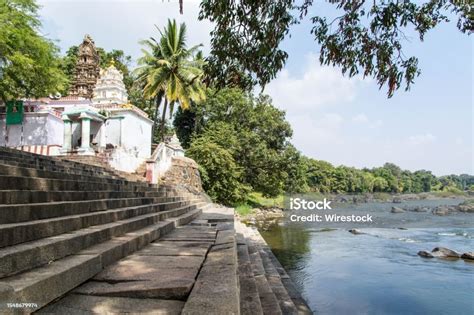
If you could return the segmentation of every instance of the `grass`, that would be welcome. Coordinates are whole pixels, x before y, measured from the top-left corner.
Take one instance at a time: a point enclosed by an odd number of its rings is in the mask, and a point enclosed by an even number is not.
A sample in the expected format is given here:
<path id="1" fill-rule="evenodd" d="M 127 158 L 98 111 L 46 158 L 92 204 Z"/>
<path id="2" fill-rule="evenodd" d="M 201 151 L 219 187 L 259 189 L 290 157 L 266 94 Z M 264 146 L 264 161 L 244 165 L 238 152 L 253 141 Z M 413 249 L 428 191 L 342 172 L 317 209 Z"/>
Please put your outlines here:
<path id="1" fill-rule="evenodd" d="M 261 193 L 255 192 L 251 192 L 249 196 L 245 202 L 237 204 L 234 207 L 236 212 L 241 216 L 245 216 L 251 213 L 254 208 L 265 208 L 278 207 L 283 208 L 284 202 L 284 196 L 282 195 L 272 198 L 264 197 Z"/>
<path id="2" fill-rule="evenodd" d="M 434 195 L 438 197 L 442 197 L 461 196 L 465 196 L 466 194 L 465 192 L 455 187 L 446 187 L 441 191 L 436 191 L 430 192 Z"/>
<path id="3" fill-rule="evenodd" d="M 245 216 L 251 213 L 253 208 L 253 207 L 247 204 L 240 204 L 235 206 L 235 210 L 239 215 L 244 216 Z"/>

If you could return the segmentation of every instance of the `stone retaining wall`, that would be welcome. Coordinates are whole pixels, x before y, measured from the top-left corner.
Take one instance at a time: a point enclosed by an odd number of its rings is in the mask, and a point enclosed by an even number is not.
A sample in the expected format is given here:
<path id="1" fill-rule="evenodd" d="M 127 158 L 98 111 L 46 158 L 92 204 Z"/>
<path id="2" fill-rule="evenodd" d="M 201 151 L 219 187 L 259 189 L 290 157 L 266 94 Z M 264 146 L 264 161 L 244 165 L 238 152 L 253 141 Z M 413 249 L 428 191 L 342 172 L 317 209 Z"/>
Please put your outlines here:
<path id="1" fill-rule="evenodd" d="M 169 170 L 165 174 L 163 181 L 168 185 L 181 186 L 195 192 L 203 192 L 202 184 L 200 174 L 198 168 L 198 164 L 193 160 L 189 158 L 185 157 L 177 156 L 172 157 L 172 165 Z"/>

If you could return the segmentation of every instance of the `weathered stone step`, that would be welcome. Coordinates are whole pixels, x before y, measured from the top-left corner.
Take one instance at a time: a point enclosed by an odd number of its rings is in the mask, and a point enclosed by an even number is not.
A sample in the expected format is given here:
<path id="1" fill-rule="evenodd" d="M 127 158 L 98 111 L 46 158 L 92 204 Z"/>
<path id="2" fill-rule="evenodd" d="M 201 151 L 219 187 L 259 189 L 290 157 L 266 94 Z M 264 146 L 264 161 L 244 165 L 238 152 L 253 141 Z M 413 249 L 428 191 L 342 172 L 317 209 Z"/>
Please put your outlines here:
<path id="1" fill-rule="evenodd" d="M 13 167 L 32 168 L 43 171 L 47 171 L 58 172 L 68 174 L 77 174 L 81 175 L 102 177 L 103 176 L 111 178 L 120 179 L 124 179 L 106 172 L 100 171 L 96 171 L 87 169 L 67 167 L 63 167 L 52 165 L 43 165 L 37 162 L 25 162 L 10 158 L 1 158 L 0 161 L 2 164 L 11 166 Z"/>
<path id="2" fill-rule="evenodd" d="M 147 192 L 143 191 L 139 192 L 133 191 L 110 191 L 112 190 L 104 191 L 39 191 L 17 190 L 0 190 L 0 204 L 18 204 L 39 203 L 54 202 L 87 200 L 110 199 L 130 198 L 149 197 L 149 198 L 158 197 L 167 197 L 172 198 L 177 195 L 176 190 L 174 190 L 162 187 L 151 192 Z"/>
<path id="3" fill-rule="evenodd" d="M 102 190 L 113 190 L 122 191 L 126 190 L 143 191 L 151 191 L 157 188 L 133 182 L 126 182 L 123 184 L 113 184 L 82 181 L 63 179 L 53 179 L 33 177 L 21 177 L 0 175 L 0 190 L 5 190 L 10 189 L 13 187 L 23 190 L 36 190 L 51 191 L 74 190 L 79 191 Z"/>
<path id="4" fill-rule="evenodd" d="M 264 313 L 272 314 L 276 311 L 271 309 L 271 305 L 277 302 L 282 314 L 312 314 L 312 312 L 295 287 L 291 280 L 258 231 L 246 227 L 240 223 L 238 225 L 243 232 L 245 239 L 249 247 L 249 251 L 252 262 L 252 268 L 254 272 Z M 273 300 L 272 296 L 268 293 L 269 289 L 277 299 Z"/>
<path id="5" fill-rule="evenodd" d="M 266 252 L 261 247 L 259 250 L 260 256 L 262 260 L 266 275 L 267 280 L 274 294 L 278 301 L 283 314 L 289 314 L 294 315 L 298 314 L 297 308 L 287 291 L 281 280 L 280 276 L 275 267 L 271 262 Z"/>
<path id="6" fill-rule="evenodd" d="M 253 271 L 259 295 L 262 308 L 263 314 L 282 314 L 282 312 L 277 299 L 266 277 L 264 266 L 257 247 L 249 239 L 248 233 L 246 236 L 248 244 L 248 248 L 251 264 L 252 271 Z"/>
<path id="7" fill-rule="evenodd" d="M 176 209 L 148 214 L 143 215 L 97 226 L 90 227 L 74 231 L 69 233 L 20 244 L 4 248 L 0 250 L 0 277 L 14 274 L 34 268 L 75 253 L 90 246 L 101 243 L 119 235 L 151 225 L 168 218 L 175 216 L 179 216 L 196 209 L 204 204 L 199 203 Z"/>
<path id="8" fill-rule="evenodd" d="M 30 161 L 18 160 L 17 158 L 7 157 L 0 157 L 0 162 L 5 165 L 8 165 L 14 167 L 32 168 L 44 171 L 51 171 L 65 173 L 70 173 L 83 175 L 94 176 L 106 176 L 111 178 L 124 179 L 113 173 L 99 170 L 93 170 L 86 167 L 82 167 L 64 166 L 52 164 L 43 164 L 37 161 Z"/>
<path id="9" fill-rule="evenodd" d="M 29 309 L 28 313 L 39 309 L 92 277 L 113 262 L 126 256 L 143 247 L 179 225 L 188 223 L 200 214 L 201 210 L 197 209 L 175 218 L 162 221 L 119 237 L 115 237 L 104 243 L 91 247 L 72 255 L 43 266 L 12 277 L 5 278 L 0 281 L 0 305 L 5 305 L 6 302 L 13 303 L 28 303 L 32 301 L 37 304 L 37 307 Z M 13 309 L 6 309 L 6 314 L 13 313 Z"/>
<path id="10" fill-rule="evenodd" d="M 37 162 L 40 164 L 46 165 L 47 164 L 52 165 L 79 167 L 87 168 L 87 169 L 99 171 L 110 172 L 110 170 L 104 167 L 93 165 L 86 164 L 78 162 L 60 159 L 56 157 L 47 156 L 23 151 L 0 147 L 0 160 L 3 158 L 15 158 L 20 161 L 29 161 Z"/>
<path id="11" fill-rule="evenodd" d="M 266 253 L 266 256 L 271 262 L 273 266 L 280 276 L 280 280 L 284 287 L 287 293 L 296 307 L 298 314 L 313 314 L 306 302 L 302 297 L 298 290 L 295 286 L 293 282 L 284 269 L 278 260 L 269 248 L 265 246 L 261 249 Z M 270 262 L 267 261 L 268 265 Z"/>
<path id="12" fill-rule="evenodd" d="M 10 224 L 4 224 L 0 225 L 0 247 L 10 246 L 26 242 L 57 235 L 92 226 L 104 224 L 154 212 L 170 210 L 187 206 L 198 201 L 194 200 L 181 200 L 179 201 L 170 201 L 141 206 L 128 205 L 127 207 L 108 207 L 95 212 L 69 215 L 46 219 Z"/>
<path id="13" fill-rule="evenodd" d="M 240 311 L 242 315 L 258 315 L 263 313 L 256 282 L 253 273 L 248 250 L 248 245 L 243 236 L 238 234 L 237 242 L 238 250 L 239 278 L 240 290 Z"/>
<path id="14" fill-rule="evenodd" d="M 215 244 L 211 248 L 201 269 L 191 292 L 182 311 L 183 315 L 200 314 L 240 314 L 239 291 L 239 282 L 237 272 L 237 253 L 235 237 L 235 231 L 232 229 L 228 230 L 218 230 Z"/>
<path id="15" fill-rule="evenodd" d="M 105 183 L 120 184 L 124 184 L 126 181 L 122 179 L 112 178 L 114 177 L 100 175 L 98 176 L 86 175 L 80 174 L 51 171 L 39 170 L 35 168 L 18 167 L 2 164 L 0 164 L 0 174 L 5 175 L 13 176 L 34 177 L 44 178 L 59 179 L 67 178 L 82 181 L 98 182 Z"/>
<path id="16" fill-rule="evenodd" d="M 155 203 L 159 203 L 163 201 L 160 197 L 139 197 L 137 198 L 103 199 L 97 200 L 67 201 L 40 203 L 36 203 L 12 205 L 0 205 L 0 224 L 6 224 L 45 219 L 72 215 L 76 215 L 110 209 L 147 205 Z M 164 209 L 171 201 L 167 200 L 161 207 Z"/>

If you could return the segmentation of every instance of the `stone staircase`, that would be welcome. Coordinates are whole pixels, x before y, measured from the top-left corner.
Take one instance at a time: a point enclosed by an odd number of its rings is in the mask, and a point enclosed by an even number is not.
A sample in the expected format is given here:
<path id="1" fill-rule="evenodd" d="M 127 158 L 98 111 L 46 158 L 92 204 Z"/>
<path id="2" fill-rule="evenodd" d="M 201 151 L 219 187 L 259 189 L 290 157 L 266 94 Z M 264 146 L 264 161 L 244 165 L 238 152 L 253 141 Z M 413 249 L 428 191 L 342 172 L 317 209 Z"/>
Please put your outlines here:
<path id="1" fill-rule="evenodd" d="M 98 274 L 106 267 L 146 246 L 157 239 L 194 220 L 208 205 L 202 198 L 176 189 L 172 187 L 151 185 L 147 183 L 130 181 L 105 167 L 85 164 L 0 147 L 0 313 L 30 313 L 43 307 Z"/>
<path id="2" fill-rule="evenodd" d="M 184 191 L 178 187 L 150 185 L 144 182 L 130 181 L 106 167 L 0 148 L 0 314 L 115 314 L 119 313 L 192 315 L 209 314 L 311 314 L 310 310 L 279 263 L 258 232 L 234 220 L 233 209 L 211 204 L 201 196 Z"/>
<path id="3" fill-rule="evenodd" d="M 273 254 L 268 246 L 258 231 L 248 227 L 239 222 L 236 222 L 240 291 L 240 310 L 241 314 L 313 314 L 310 309 L 279 262 Z"/>

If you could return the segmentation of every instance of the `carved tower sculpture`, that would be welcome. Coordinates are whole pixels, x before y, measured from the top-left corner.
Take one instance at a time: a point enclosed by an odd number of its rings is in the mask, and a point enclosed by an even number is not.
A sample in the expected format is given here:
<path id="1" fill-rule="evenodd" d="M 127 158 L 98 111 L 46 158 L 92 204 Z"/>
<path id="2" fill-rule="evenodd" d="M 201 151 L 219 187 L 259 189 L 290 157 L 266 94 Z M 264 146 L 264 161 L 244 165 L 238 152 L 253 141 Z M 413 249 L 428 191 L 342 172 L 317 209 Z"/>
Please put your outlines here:
<path id="1" fill-rule="evenodd" d="M 84 39 L 78 50 L 78 58 L 74 72 L 74 78 L 71 86 L 70 95 L 73 95 L 83 97 L 90 99 L 93 97 L 93 92 L 100 73 L 100 65 L 99 67 L 100 58 L 96 49 L 95 44 L 91 37 L 89 35 L 85 35 Z"/>

